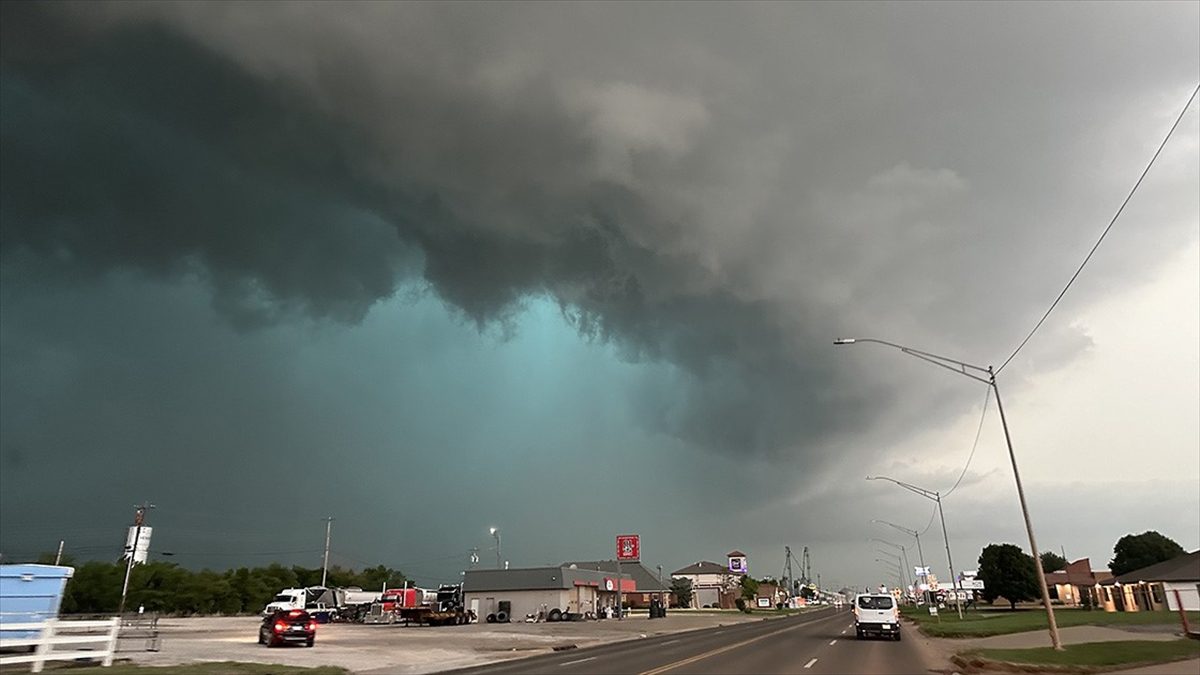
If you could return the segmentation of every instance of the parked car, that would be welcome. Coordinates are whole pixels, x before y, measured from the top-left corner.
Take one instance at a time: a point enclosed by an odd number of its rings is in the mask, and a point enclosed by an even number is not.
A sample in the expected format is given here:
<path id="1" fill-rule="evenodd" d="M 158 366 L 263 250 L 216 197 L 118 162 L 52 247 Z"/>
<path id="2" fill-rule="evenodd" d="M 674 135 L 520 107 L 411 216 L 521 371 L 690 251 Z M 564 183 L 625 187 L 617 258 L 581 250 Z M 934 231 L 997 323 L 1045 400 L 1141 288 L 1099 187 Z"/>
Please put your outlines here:
<path id="1" fill-rule="evenodd" d="M 264 617 L 259 629 L 258 642 L 271 647 L 289 643 L 304 643 L 306 647 L 313 647 L 315 640 L 317 622 L 307 611 L 296 609 L 291 610 L 278 610 Z"/>
<path id="2" fill-rule="evenodd" d="M 888 594 L 857 594 L 853 604 L 856 634 L 857 638 L 862 639 L 871 635 L 890 638 L 897 641 L 901 639 L 898 607 L 893 597 Z"/>

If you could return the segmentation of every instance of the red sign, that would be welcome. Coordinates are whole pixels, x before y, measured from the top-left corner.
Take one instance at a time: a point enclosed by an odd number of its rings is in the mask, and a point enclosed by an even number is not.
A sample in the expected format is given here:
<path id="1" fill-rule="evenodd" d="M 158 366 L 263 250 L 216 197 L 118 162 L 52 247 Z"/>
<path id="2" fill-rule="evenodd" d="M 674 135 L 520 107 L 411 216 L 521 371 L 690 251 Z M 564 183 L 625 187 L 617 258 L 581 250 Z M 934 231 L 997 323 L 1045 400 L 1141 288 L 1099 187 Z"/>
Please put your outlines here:
<path id="1" fill-rule="evenodd" d="M 640 560 L 640 540 L 639 535 L 618 535 L 616 539 L 617 549 L 617 558 L 622 561 L 629 560 Z"/>

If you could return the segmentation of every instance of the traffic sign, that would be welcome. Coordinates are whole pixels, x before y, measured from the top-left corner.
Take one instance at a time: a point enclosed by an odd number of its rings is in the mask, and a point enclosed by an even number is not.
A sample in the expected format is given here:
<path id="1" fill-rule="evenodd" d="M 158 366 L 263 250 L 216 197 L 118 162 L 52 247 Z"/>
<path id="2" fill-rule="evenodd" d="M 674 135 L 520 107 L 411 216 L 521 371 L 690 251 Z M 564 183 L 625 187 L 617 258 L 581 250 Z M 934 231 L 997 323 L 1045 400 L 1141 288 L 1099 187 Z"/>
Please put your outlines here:
<path id="1" fill-rule="evenodd" d="M 639 535 L 618 535 L 616 539 L 617 559 L 621 561 L 640 560 L 640 539 Z"/>

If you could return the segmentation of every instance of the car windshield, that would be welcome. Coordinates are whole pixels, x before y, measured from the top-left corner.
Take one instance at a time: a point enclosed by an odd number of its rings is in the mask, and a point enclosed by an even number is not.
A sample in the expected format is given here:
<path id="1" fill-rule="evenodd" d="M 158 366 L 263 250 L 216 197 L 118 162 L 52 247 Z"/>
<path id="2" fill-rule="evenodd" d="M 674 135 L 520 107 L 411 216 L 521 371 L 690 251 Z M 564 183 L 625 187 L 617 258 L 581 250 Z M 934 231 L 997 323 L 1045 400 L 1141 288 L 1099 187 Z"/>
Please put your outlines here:
<path id="1" fill-rule="evenodd" d="M 860 608 L 865 609 L 891 609 L 893 606 L 893 599 L 889 596 L 861 596 L 858 602 Z"/>
<path id="2" fill-rule="evenodd" d="M 294 599 L 291 595 L 281 594 L 274 597 L 273 602 L 290 602 Z"/>

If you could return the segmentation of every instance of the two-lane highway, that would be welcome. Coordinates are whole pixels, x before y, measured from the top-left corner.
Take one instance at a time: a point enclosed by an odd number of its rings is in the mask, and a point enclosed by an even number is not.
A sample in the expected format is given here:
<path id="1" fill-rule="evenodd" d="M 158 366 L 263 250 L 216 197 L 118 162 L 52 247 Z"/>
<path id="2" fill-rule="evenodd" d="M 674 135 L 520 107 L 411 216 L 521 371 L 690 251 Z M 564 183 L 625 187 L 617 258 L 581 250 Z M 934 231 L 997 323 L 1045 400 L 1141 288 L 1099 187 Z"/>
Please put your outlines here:
<path id="1" fill-rule="evenodd" d="M 911 639 L 896 642 L 881 640 L 857 640 L 854 635 L 852 615 L 846 611 L 826 609 L 791 617 L 635 640 L 455 671 L 459 675 L 552 675 L 568 673 L 578 675 L 706 675 L 748 673 L 767 675 L 781 674 L 858 673 L 925 673 L 938 664 L 929 663 Z"/>

